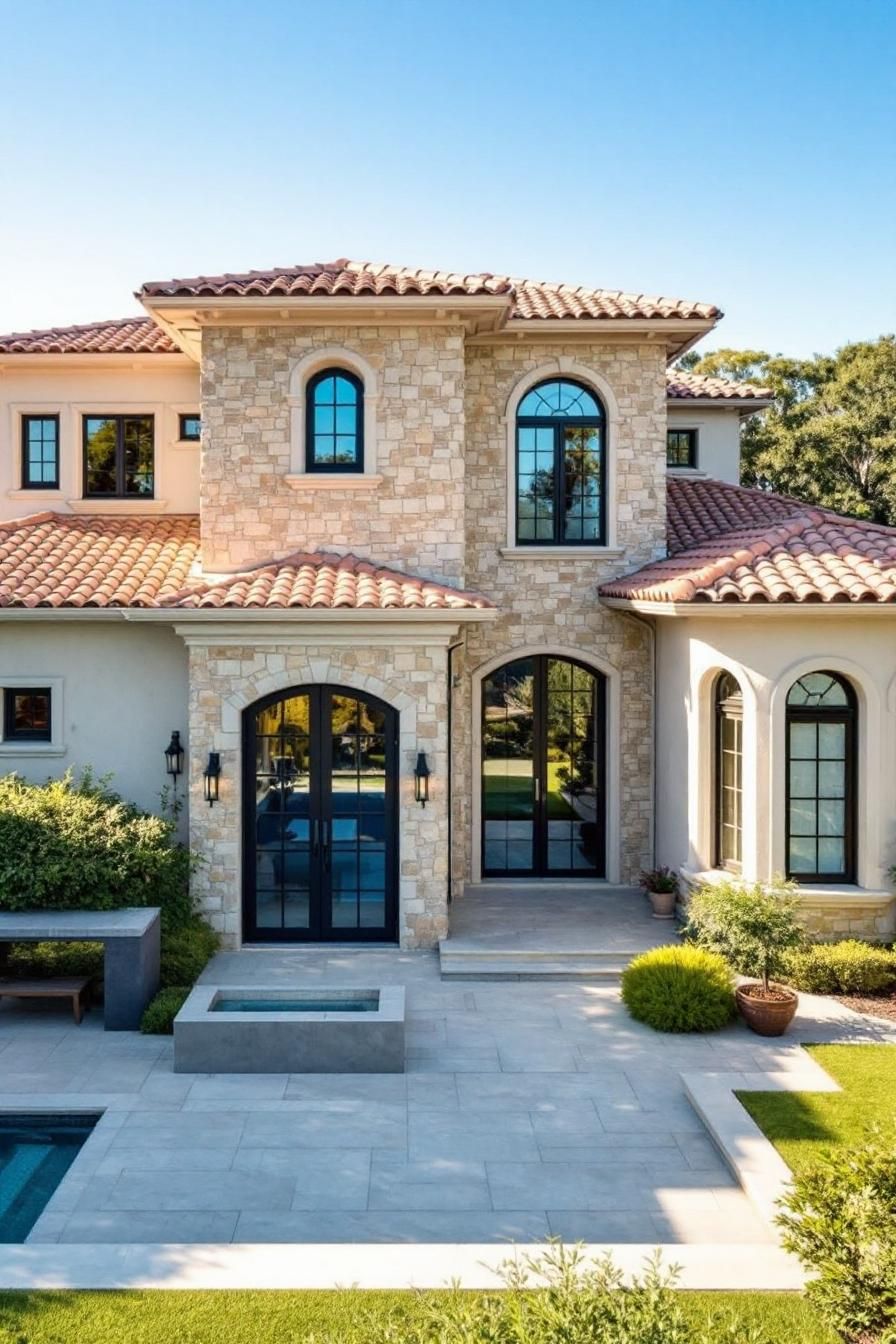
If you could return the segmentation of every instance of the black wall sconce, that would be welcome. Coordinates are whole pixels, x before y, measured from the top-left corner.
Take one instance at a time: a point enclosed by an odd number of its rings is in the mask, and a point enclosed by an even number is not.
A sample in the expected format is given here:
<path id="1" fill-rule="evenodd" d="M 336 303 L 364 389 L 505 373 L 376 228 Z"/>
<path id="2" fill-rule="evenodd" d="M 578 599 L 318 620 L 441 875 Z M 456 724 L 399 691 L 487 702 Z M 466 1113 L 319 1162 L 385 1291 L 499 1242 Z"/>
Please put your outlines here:
<path id="1" fill-rule="evenodd" d="M 220 756 L 219 752 L 210 752 L 206 768 L 203 773 L 204 785 L 204 797 L 210 806 L 219 800 L 219 784 L 221 772 Z"/>
<path id="2" fill-rule="evenodd" d="M 415 788 L 415 800 L 424 808 L 429 798 L 429 781 L 431 773 L 425 753 L 421 750 L 418 755 L 414 772 Z"/>
<path id="3" fill-rule="evenodd" d="M 166 773 L 175 780 L 183 773 L 184 755 L 184 750 L 181 744 L 179 731 L 173 729 L 170 742 L 164 753 L 166 762 Z"/>

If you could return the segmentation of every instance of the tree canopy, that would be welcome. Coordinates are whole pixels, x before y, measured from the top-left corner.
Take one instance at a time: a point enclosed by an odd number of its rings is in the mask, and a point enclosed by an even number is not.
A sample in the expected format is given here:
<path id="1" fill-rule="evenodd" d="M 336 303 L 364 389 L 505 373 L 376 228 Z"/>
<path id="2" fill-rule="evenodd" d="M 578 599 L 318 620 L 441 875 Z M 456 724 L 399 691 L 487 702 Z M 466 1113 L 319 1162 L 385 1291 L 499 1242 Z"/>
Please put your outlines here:
<path id="1" fill-rule="evenodd" d="M 693 372 L 757 383 L 772 390 L 773 406 L 746 419 L 742 433 L 741 475 L 743 484 L 788 494 L 847 514 L 896 526 L 896 336 L 886 335 L 877 340 L 847 344 L 831 355 L 817 355 L 809 359 L 794 359 L 761 351 L 722 349 L 700 356 L 692 352 L 682 357 L 681 366 Z"/>

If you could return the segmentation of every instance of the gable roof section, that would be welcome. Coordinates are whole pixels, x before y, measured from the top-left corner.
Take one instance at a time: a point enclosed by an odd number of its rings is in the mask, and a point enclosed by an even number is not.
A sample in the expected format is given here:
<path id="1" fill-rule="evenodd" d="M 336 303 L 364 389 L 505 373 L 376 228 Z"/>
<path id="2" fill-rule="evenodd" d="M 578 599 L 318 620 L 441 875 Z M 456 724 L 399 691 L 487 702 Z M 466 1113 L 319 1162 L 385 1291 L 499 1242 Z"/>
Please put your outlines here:
<path id="1" fill-rule="evenodd" d="M 715 305 L 670 298 L 528 280 L 488 273 L 463 274 L 340 259 L 332 261 L 213 276 L 201 276 L 145 283 L 138 292 L 138 298 L 279 298 L 340 296 L 347 297 L 431 296 L 458 297 L 508 297 L 511 319 L 651 319 L 676 318 L 714 320 L 723 315 Z"/>
<path id="2" fill-rule="evenodd" d="M 195 516 L 175 515 L 148 518 L 62 515 L 48 512 L 0 524 L 0 608 L 31 608 L 290 609 L 457 610 L 490 609 L 493 605 L 483 596 L 374 565 L 353 556 L 298 553 L 225 577 L 201 575 L 199 521 Z"/>
<path id="3" fill-rule="evenodd" d="M 781 496 L 714 481 L 689 481 L 669 478 L 667 495 L 669 557 L 600 587 L 602 597 L 637 603 L 772 604 L 896 604 L 896 530 L 844 516 Z"/>
<path id="4" fill-rule="evenodd" d="M 760 401 L 765 402 L 772 400 L 771 390 L 755 384 L 699 374 L 673 368 L 666 372 L 667 398 L 674 400 Z"/>
<path id="5" fill-rule="evenodd" d="M 134 317 L 92 323 L 0 335 L 0 354 L 161 354 L 182 353 L 169 336 L 149 317 Z"/>

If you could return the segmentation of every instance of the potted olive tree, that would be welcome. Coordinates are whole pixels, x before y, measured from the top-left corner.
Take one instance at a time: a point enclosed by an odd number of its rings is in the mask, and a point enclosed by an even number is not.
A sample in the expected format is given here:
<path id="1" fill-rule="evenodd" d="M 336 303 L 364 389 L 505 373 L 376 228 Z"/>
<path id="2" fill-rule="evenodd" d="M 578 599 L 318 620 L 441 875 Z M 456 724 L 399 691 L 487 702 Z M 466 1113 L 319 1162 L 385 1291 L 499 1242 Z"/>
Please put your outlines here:
<path id="1" fill-rule="evenodd" d="M 755 978 L 737 986 L 735 994 L 738 1009 L 748 1026 L 760 1035 L 777 1036 L 785 1032 L 795 1014 L 798 998 L 796 992 L 774 978 L 785 974 L 788 954 L 805 946 L 806 937 L 798 918 L 799 904 L 794 886 L 778 878 L 768 885 L 760 883 L 748 884 L 729 879 L 715 883 L 705 883 L 694 892 L 689 905 L 685 936 L 707 949 L 722 954 L 736 972 Z"/>
<path id="2" fill-rule="evenodd" d="M 674 918 L 678 891 L 678 879 L 673 870 L 666 867 L 641 872 L 640 883 L 648 895 L 652 908 L 653 917 L 661 919 L 670 919 Z"/>

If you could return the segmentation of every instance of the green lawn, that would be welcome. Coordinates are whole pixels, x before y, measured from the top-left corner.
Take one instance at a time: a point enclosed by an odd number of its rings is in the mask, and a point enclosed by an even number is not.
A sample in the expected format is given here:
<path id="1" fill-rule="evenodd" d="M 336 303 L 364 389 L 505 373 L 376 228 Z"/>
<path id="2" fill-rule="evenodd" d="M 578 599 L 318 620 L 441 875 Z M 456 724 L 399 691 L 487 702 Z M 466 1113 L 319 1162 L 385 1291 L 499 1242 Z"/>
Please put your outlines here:
<path id="1" fill-rule="evenodd" d="M 739 1099 L 794 1172 L 802 1173 L 814 1165 L 819 1152 L 840 1145 L 860 1145 L 872 1124 L 890 1128 L 896 1119 L 896 1045 L 820 1045 L 807 1047 L 810 1054 L 844 1089 L 839 1093 L 793 1093 L 737 1092 Z"/>
<path id="2" fill-rule="evenodd" d="M 160 1344 L 272 1344 L 301 1344 L 313 1335 L 319 1344 L 362 1344 L 364 1313 L 414 1309 L 414 1296 L 406 1292 L 238 1292 L 158 1291 L 130 1292 L 0 1292 L 0 1344 Z M 736 1310 L 743 1319 L 763 1328 L 770 1344 L 837 1344 L 837 1337 L 825 1328 L 800 1296 L 774 1293 L 689 1293 L 682 1296 L 697 1323 L 712 1315 Z"/>

